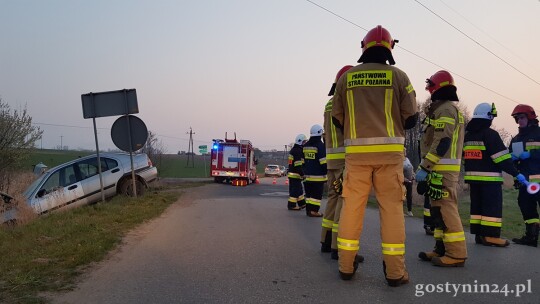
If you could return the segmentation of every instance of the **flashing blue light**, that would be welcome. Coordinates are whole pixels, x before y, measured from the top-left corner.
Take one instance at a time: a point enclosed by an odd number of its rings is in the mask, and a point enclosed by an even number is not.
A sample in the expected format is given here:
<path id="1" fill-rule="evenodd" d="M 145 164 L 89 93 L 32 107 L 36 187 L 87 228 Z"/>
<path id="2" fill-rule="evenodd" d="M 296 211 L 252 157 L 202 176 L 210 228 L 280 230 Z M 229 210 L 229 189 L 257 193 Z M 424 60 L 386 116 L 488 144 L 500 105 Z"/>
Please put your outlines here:
<path id="1" fill-rule="evenodd" d="M 218 145 L 216 144 L 215 144 L 211 147 L 215 150 L 219 149 L 218 148 Z"/>

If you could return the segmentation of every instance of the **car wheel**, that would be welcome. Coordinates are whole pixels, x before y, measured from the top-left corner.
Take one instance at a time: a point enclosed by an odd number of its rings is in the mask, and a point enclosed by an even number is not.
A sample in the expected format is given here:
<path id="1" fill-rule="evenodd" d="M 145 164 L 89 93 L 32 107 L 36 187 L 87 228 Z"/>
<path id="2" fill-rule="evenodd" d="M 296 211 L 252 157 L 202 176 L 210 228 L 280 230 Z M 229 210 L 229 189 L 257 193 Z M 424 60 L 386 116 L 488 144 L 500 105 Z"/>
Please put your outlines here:
<path id="1" fill-rule="evenodd" d="M 120 193 L 127 196 L 133 196 L 133 183 L 131 178 L 128 178 L 123 181 L 120 188 Z M 141 181 L 137 180 L 135 182 L 137 192 L 137 196 L 141 196 L 145 194 L 146 187 Z"/>

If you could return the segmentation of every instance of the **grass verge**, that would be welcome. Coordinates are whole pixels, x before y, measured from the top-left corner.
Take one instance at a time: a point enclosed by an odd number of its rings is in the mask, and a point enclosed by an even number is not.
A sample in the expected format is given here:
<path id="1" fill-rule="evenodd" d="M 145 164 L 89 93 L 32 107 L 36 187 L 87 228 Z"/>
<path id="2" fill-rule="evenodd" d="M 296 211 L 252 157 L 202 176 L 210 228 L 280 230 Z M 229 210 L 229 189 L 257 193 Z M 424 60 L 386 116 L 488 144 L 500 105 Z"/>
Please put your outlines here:
<path id="1" fill-rule="evenodd" d="M 118 196 L 107 202 L 83 207 L 65 212 L 54 213 L 22 226 L 0 229 L 0 303 L 47 303 L 45 299 L 39 293 L 67 290 L 74 286 L 77 276 L 92 263 L 100 261 L 119 244 L 128 231 L 142 223 L 158 216 L 181 195 L 179 191 L 148 191 L 148 195 L 135 199 Z M 186 184 L 182 187 L 192 187 L 204 184 Z"/>
<path id="2" fill-rule="evenodd" d="M 518 191 L 513 189 L 503 189 L 503 224 L 501 233 L 502 237 L 510 239 L 516 237 L 521 237 L 524 233 L 524 224 L 522 215 L 517 202 Z M 468 191 L 459 191 L 460 195 L 458 204 L 460 217 L 464 227 L 468 232 L 470 217 L 470 197 Z M 412 209 L 415 218 L 423 218 L 423 205 L 413 204 Z M 374 208 L 378 208 L 376 200 L 374 196 L 371 196 L 368 203 L 368 206 Z"/>

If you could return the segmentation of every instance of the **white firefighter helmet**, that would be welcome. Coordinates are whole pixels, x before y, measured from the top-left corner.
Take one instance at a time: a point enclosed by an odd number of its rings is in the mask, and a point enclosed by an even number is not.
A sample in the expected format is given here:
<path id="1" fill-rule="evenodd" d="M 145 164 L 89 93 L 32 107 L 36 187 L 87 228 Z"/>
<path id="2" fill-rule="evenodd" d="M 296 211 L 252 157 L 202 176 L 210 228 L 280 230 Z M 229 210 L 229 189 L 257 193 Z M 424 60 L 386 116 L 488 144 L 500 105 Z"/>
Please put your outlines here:
<path id="1" fill-rule="evenodd" d="M 475 108 L 473 114 L 473 118 L 477 118 L 484 119 L 493 120 L 493 118 L 497 116 L 496 108 L 495 107 L 494 103 L 490 105 L 489 103 L 479 103 Z"/>
<path id="2" fill-rule="evenodd" d="M 303 145 L 306 140 L 307 142 L 307 139 L 305 135 L 303 134 L 298 134 L 295 139 L 295 144 L 302 145 Z"/>
<path id="3" fill-rule="evenodd" d="M 312 126 L 310 130 L 310 136 L 322 136 L 323 134 L 323 127 L 317 124 L 316 124 Z"/>

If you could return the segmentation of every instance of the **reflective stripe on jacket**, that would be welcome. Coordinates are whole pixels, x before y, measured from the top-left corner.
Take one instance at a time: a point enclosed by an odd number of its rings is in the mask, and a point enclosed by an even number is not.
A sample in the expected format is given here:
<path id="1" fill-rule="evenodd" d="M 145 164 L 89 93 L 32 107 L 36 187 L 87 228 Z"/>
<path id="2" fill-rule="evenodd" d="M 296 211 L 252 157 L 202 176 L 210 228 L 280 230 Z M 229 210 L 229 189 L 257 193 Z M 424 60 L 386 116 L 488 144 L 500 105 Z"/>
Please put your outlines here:
<path id="1" fill-rule="evenodd" d="M 327 180 L 327 174 L 326 153 L 325 146 L 321 140 L 321 136 L 312 136 L 306 143 L 303 148 L 303 153 L 304 163 L 303 170 L 307 181 L 324 182 Z"/>
<path id="2" fill-rule="evenodd" d="M 420 165 L 429 171 L 435 171 L 442 174 L 453 181 L 458 181 L 461 162 L 464 134 L 464 118 L 452 101 L 437 101 L 431 103 L 426 119 L 424 121 L 422 138 L 421 139 L 421 149 L 422 159 Z M 450 144 L 443 156 L 436 153 L 442 138 L 449 138 Z"/>
<path id="3" fill-rule="evenodd" d="M 328 169 L 342 169 L 345 165 L 345 150 L 342 130 L 336 127 L 332 122 L 332 118 L 331 113 L 332 111 L 333 99 L 330 99 L 325 106 L 324 119 L 325 140 L 324 141 L 326 149 L 326 157 Z"/>
<path id="4" fill-rule="evenodd" d="M 512 153 L 514 145 L 521 143 L 523 151 L 528 151 L 531 156 L 527 159 L 521 159 L 514 162 L 519 172 L 526 176 L 530 182 L 540 182 L 540 128 L 537 123 L 524 128 L 519 128 L 519 132 L 511 141 L 509 148 Z"/>
<path id="5" fill-rule="evenodd" d="M 519 173 L 512 164 L 511 155 L 502 140 L 498 132 L 490 128 L 488 124 L 483 120 L 473 119 L 468 124 L 464 139 L 463 151 L 464 167 L 465 172 L 464 179 L 466 183 L 493 183 L 491 182 L 501 183 L 504 181 L 502 173 L 503 170 L 514 177 Z M 474 127 L 477 125 L 482 127 Z"/>
<path id="6" fill-rule="evenodd" d="M 303 149 L 302 145 L 294 144 L 293 148 L 291 148 L 291 149 L 288 156 L 288 177 L 291 178 L 302 179 L 304 175 L 303 170 L 304 159 L 303 158 Z"/>
<path id="7" fill-rule="evenodd" d="M 397 67 L 378 63 L 364 63 L 356 66 L 347 71 L 337 82 L 335 94 L 333 98 L 332 115 L 333 119 L 343 127 L 344 133 L 345 156 L 347 163 L 362 165 L 393 164 L 402 163 L 405 138 L 405 120 L 416 113 L 416 95 L 407 75 Z"/>

